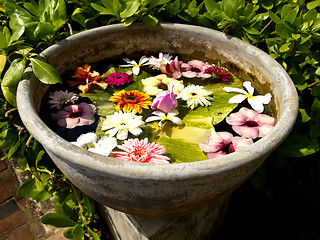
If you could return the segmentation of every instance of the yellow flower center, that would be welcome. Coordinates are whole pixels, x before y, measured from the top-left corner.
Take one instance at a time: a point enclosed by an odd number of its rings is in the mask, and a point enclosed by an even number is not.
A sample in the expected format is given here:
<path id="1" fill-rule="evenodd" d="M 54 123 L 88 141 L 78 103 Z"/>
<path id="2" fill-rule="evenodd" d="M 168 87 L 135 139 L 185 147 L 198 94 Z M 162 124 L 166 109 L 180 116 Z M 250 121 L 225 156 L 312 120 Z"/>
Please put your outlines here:
<path id="1" fill-rule="evenodd" d="M 249 99 L 253 99 L 254 96 L 251 94 L 246 94 L 245 97 L 247 97 Z"/>

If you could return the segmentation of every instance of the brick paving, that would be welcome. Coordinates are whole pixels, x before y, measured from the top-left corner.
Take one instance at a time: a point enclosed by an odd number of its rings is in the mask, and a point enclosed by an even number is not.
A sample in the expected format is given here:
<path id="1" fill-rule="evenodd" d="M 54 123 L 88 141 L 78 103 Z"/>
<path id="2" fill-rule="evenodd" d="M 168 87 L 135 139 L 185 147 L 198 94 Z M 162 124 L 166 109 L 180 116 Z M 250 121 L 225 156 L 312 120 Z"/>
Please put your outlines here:
<path id="1" fill-rule="evenodd" d="M 62 237 L 63 231 L 57 229 L 49 231 L 46 228 L 40 221 L 40 216 L 36 212 L 34 208 L 38 206 L 33 206 L 29 200 L 29 199 L 16 196 L 16 193 L 19 186 L 19 182 L 13 169 L 11 164 L 8 161 L 4 160 L 0 162 L 0 240 L 51 240 L 66 239 Z"/>

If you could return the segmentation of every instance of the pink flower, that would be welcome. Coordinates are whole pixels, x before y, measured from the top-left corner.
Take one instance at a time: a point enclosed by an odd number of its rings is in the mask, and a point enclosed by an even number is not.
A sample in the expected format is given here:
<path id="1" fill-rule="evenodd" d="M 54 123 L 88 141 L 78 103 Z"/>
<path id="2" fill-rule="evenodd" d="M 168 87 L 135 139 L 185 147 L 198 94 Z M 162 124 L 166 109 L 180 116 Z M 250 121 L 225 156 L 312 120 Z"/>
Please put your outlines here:
<path id="1" fill-rule="evenodd" d="M 129 75 L 125 73 L 118 72 L 116 73 L 111 73 L 110 76 L 105 79 L 106 82 L 110 85 L 117 85 L 115 86 L 123 85 L 127 83 L 130 83 L 132 80 Z"/>
<path id="2" fill-rule="evenodd" d="M 265 114 L 261 114 L 253 110 L 243 107 L 238 111 L 240 112 L 230 114 L 229 117 L 226 118 L 226 122 L 231 125 L 232 125 L 232 129 L 241 136 L 245 138 L 250 138 L 254 139 L 258 137 L 263 137 L 269 133 L 271 131 L 275 124 L 275 119 Z"/>
<path id="3" fill-rule="evenodd" d="M 95 122 L 95 118 L 94 116 L 96 111 L 96 107 L 92 104 L 84 103 L 84 102 L 77 105 L 69 105 L 65 107 L 61 110 L 56 113 L 52 113 L 52 119 L 57 121 L 57 125 L 61 127 L 70 129 L 74 128 L 78 126 L 90 125 Z"/>
<path id="4" fill-rule="evenodd" d="M 158 109 L 162 111 L 163 112 L 167 113 L 174 109 L 178 106 L 178 103 L 176 99 L 176 95 L 173 93 L 173 89 L 174 85 L 171 85 L 171 87 L 169 90 L 162 92 L 158 93 L 153 101 L 152 105 L 151 106 L 152 109 Z"/>
<path id="5" fill-rule="evenodd" d="M 209 68 L 204 71 L 207 73 L 213 74 L 212 75 L 212 77 L 215 78 L 220 78 L 224 81 L 228 81 L 228 79 L 232 77 L 230 73 L 226 70 L 222 69 L 221 68 L 212 66 L 212 67 Z"/>
<path id="6" fill-rule="evenodd" d="M 123 144 L 116 146 L 120 149 L 124 151 L 125 152 L 113 152 L 112 151 L 111 156 L 121 159 L 129 161 L 148 163 L 168 164 L 170 159 L 170 158 L 167 157 L 160 154 L 162 154 L 166 152 L 164 146 L 157 144 L 153 142 L 152 143 L 148 143 L 148 138 L 142 139 L 144 140 L 140 140 L 137 138 L 133 139 L 131 139 L 125 140 Z"/>
<path id="7" fill-rule="evenodd" d="M 163 64 L 161 64 L 159 68 L 162 73 L 169 74 L 174 78 L 177 79 L 181 77 L 182 75 L 181 70 L 181 66 L 183 62 L 178 60 L 178 57 L 176 57 L 171 63 Z"/>
<path id="8" fill-rule="evenodd" d="M 210 158 L 214 158 L 238 151 L 252 144 L 253 143 L 252 139 L 247 139 L 239 137 L 234 137 L 231 133 L 227 132 L 216 132 L 214 131 L 208 139 L 207 143 L 204 144 L 200 143 L 199 146 L 202 151 L 207 152 L 208 152 L 207 156 L 210 160 Z"/>
<path id="9" fill-rule="evenodd" d="M 182 68 L 182 75 L 189 78 L 195 78 L 193 77 L 203 78 L 207 78 L 211 77 L 211 75 L 210 73 L 206 73 L 206 70 L 211 66 L 206 64 L 202 61 L 197 60 L 193 60 L 186 63 L 182 63 L 181 70 Z"/>

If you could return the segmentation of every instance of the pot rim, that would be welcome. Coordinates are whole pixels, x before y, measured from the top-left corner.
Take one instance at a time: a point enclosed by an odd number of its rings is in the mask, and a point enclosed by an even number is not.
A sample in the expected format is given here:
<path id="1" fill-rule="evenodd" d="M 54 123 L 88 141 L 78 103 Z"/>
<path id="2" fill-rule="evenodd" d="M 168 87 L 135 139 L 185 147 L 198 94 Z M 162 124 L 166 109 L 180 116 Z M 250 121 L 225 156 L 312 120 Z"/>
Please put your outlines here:
<path id="1" fill-rule="evenodd" d="M 34 75 L 28 79 L 23 79 L 19 84 L 17 92 L 17 105 L 22 120 L 31 134 L 49 151 L 65 158 L 77 165 L 82 165 L 93 170 L 110 174 L 142 179 L 147 179 L 166 180 L 170 179 L 181 180 L 195 176 L 202 175 L 204 176 L 231 170 L 245 164 L 253 161 L 258 158 L 266 156 L 268 152 L 274 151 L 289 134 L 294 125 L 298 110 L 298 96 L 293 83 L 289 76 L 276 60 L 261 50 L 239 39 L 209 28 L 177 23 L 162 23 L 158 25 L 165 29 L 175 29 L 189 31 L 206 30 L 207 34 L 216 34 L 246 48 L 253 48 L 261 54 L 266 61 L 270 61 L 276 65 L 281 72 L 283 79 L 277 83 L 285 86 L 284 98 L 282 102 L 283 108 L 280 113 L 279 118 L 275 126 L 270 133 L 248 147 L 239 151 L 218 158 L 186 163 L 177 163 L 165 165 L 157 164 L 150 164 L 126 161 L 93 153 L 78 147 L 65 140 L 52 131 L 40 118 L 35 110 L 26 112 L 22 109 L 35 109 L 32 101 L 30 95 L 31 86 L 33 81 L 38 81 Z M 126 28 L 121 24 L 113 24 L 92 29 L 81 32 L 67 38 L 68 43 L 98 31 L 120 31 Z M 60 41 L 42 52 L 41 55 L 48 56 L 50 51 L 59 47 Z M 32 72 L 30 66 L 25 72 Z M 128 27 L 142 26 L 138 24 Z"/>

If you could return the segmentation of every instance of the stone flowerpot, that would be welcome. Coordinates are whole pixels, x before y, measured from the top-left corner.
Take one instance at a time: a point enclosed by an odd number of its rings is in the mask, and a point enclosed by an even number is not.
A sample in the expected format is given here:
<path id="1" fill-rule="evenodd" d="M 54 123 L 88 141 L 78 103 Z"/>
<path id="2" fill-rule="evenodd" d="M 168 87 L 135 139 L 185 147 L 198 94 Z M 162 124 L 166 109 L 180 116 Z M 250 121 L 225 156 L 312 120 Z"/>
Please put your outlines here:
<path id="1" fill-rule="evenodd" d="M 184 59 L 198 59 L 210 62 L 220 62 L 232 72 L 249 78 L 261 94 L 272 93 L 271 111 L 276 120 L 276 125 L 269 134 L 247 148 L 220 158 L 188 163 L 180 163 L 167 165 L 147 164 L 125 161 L 92 153 L 73 145 L 56 134 L 41 120 L 38 114 L 41 101 L 49 87 L 38 81 L 29 67 L 26 79 L 20 82 L 17 93 L 17 104 L 21 118 L 29 132 L 42 144 L 54 162 L 72 183 L 103 206 L 115 223 L 121 218 L 128 218 L 126 225 L 135 225 L 135 229 L 141 230 L 139 234 L 149 237 L 161 232 L 167 234 L 165 239 L 188 239 L 186 238 L 169 238 L 169 230 L 163 230 L 163 226 L 167 226 L 182 219 L 195 223 L 202 219 L 206 219 L 211 223 L 200 230 L 206 234 L 212 222 L 218 227 L 217 219 L 221 219 L 231 193 L 251 176 L 255 171 L 289 134 L 294 124 L 298 110 L 298 98 L 294 85 L 285 70 L 270 56 L 253 46 L 236 38 L 217 31 L 201 27 L 188 25 L 164 23 L 154 27 L 137 24 L 129 27 L 117 24 L 93 29 L 72 36 L 46 49 L 40 56 L 62 74 L 73 70 L 85 63 L 93 63 L 109 59 L 136 58 L 144 55 L 151 56 L 161 52 L 180 56 Z M 187 235 L 197 240 L 203 235 L 196 233 Z M 187 226 L 181 233 L 189 231 L 191 225 L 179 223 L 180 226 Z M 114 230 L 119 239 L 131 239 L 120 236 L 120 230 Z M 154 222 L 153 227 L 145 226 Z M 160 229 L 153 229 L 156 224 Z"/>

